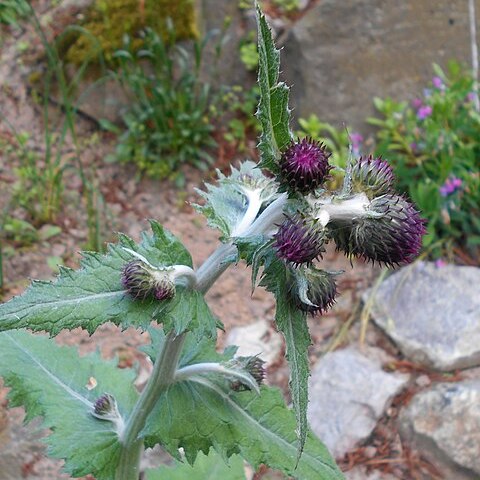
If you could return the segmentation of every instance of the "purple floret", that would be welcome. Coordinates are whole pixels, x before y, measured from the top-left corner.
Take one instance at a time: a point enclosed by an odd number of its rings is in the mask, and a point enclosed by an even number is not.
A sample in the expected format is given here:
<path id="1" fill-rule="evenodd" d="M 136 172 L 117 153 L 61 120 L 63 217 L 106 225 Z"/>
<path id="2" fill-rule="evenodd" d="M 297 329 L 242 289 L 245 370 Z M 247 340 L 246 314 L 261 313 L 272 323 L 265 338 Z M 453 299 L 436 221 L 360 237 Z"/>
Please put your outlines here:
<path id="1" fill-rule="evenodd" d="M 300 141 L 291 144 L 283 154 L 280 161 L 280 182 L 288 189 L 295 192 L 308 193 L 313 191 L 325 182 L 328 177 L 328 173 L 332 168 L 328 162 L 331 153 L 327 151 L 324 145 L 310 138 L 305 138 Z"/>
<path id="2" fill-rule="evenodd" d="M 312 262 L 316 258 L 320 257 L 323 251 L 324 238 L 322 230 L 314 221 L 310 221 L 300 216 L 292 218 L 287 218 L 281 226 L 275 236 L 274 244 L 273 245 L 279 257 L 286 261 L 296 265 Z"/>

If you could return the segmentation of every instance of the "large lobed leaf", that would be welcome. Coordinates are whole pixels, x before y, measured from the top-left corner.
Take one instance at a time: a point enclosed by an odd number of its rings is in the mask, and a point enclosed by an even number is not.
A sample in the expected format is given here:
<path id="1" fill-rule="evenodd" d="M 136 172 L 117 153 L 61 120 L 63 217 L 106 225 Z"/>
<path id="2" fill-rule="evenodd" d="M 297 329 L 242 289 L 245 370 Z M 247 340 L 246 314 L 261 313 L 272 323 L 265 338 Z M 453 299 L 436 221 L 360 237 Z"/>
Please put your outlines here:
<path id="1" fill-rule="evenodd" d="M 98 354 L 80 358 L 76 350 L 70 347 L 60 347 L 51 339 L 19 330 L 0 333 L 0 373 L 6 385 L 11 388 L 9 395 L 11 407 L 25 405 L 27 421 L 37 416 L 43 416 L 43 426 L 52 430 L 46 441 L 49 446 L 49 454 L 56 458 L 65 459 L 65 471 L 76 477 L 93 474 L 97 480 L 113 480 L 119 456 L 120 446 L 112 423 L 94 418 L 91 414 L 93 402 L 105 392 L 112 394 L 117 401 L 120 412 L 125 419 L 131 410 L 138 396 L 132 384 L 136 374 L 131 370 L 119 370 L 115 363 L 102 360 Z M 98 385 L 90 391 L 87 387 L 93 377 Z"/>
<path id="2" fill-rule="evenodd" d="M 290 112 L 288 106 L 289 88 L 284 82 L 279 82 L 280 62 L 280 52 L 276 48 L 272 37 L 272 33 L 264 15 L 258 6 L 257 11 L 258 39 L 259 65 L 258 80 L 260 91 L 260 99 L 256 115 L 260 122 L 262 129 L 259 145 L 261 160 L 260 166 L 268 169 L 277 174 L 277 162 L 282 152 L 294 138 L 289 126 Z"/>
<path id="3" fill-rule="evenodd" d="M 193 466 L 187 463 L 176 462 L 175 466 L 171 467 L 164 466 L 153 470 L 147 470 L 146 475 L 146 480 L 184 480 L 188 478 L 188 480 L 246 480 L 243 460 L 237 455 L 233 455 L 229 460 L 227 465 L 220 455 L 214 452 L 210 452 L 207 456 L 201 453 L 197 457 Z"/>
<path id="4" fill-rule="evenodd" d="M 126 235 L 120 235 L 119 243 L 109 245 L 107 254 L 88 252 L 84 253 L 80 269 L 76 271 L 62 267 L 57 281 L 34 281 L 25 293 L 0 306 L 0 331 L 27 327 L 34 331 L 44 330 L 55 336 L 63 329 L 72 329 L 81 327 L 92 333 L 100 324 L 110 321 L 125 328 L 131 326 L 146 328 L 154 318 L 163 323 L 166 329 L 175 328 L 178 332 L 201 325 L 199 334 L 215 335 L 216 320 L 210 312 L 201 294 L 177 287 L 177 295 L 172 300 L 160 302 L 153 300 L 138 301 L 131 298 L 125 291 L 121 283 L 121 271 L 126 263 L 134 258 L 125 248 L 135 251 L 144 256 L 154 266 L 165 266 L 179 264 L 192 266 L 191 256 L 179 240 L 157 223 L 151 221 L 152 235 L 142 232 L 142 242 L 138 245 Z"/>
<path id="5" fill-rule="evenodd" d="M 264 463 L 298 479 L 331 480 L 344 478 L 325 447 L 311 432 L 307 431 L 303 455 L 298 460 L 299 443 L 296 433 L 296 425 L 295 416 L 285 405 L 281 392 L 277 389 L 262 387 L 260 397 L 252 392 L 236 392 L 231 390 L 227 383 L 211 377 L 197 377 L 174 385 L 160 398 L 141 435 L 145 437 L 148 447 L 159 443 L 173 455 L 178 457 L 178 448 L 183 447 L 187 460 L 192 464 L 200 450 L 207 454 L 212 447 L 225 458 L 237 452 L 255 468 Z M 201 347 L 193 342 L 187 343 L 180 365 L 196 363 L 203 360 L 202 351 L 214 351 L 213 341 L 205 341 Z M 226 354 L 226 359 L 230 358 L 230 354 Z"/>

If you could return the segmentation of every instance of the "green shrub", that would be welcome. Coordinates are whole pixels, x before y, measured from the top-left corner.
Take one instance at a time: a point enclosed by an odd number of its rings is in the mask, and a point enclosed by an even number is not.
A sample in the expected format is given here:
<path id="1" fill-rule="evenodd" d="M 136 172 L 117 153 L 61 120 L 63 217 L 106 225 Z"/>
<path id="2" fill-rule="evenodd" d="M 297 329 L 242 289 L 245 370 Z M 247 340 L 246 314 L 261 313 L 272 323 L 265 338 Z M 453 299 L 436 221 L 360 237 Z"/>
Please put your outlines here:
<path id="1" fill-rule="evenodd" d="M 9 25 L 17 26 L 20 18 L 25 17 L 30 13 L 30 8 L 26 0 L 2 0 L 0 3 L 0 24 L 3 23 Z"/>
<path id="2" fill-rule="evenodd" d="M 434 64 L 435 75 L 429 88 L 425 90 L 422 97 L 414 100 L 410 103 L 377 98 L 373 101 L 382 118 L 371 118 L 368 122 L 377 127 L 377 154 L 385 156 L 393 166 L 398 179 L 400 189 L 412 198 L 429 222 L 428 228 L 429 234 L 425 239 L 424 246 L 429 246 L 434 258 L 443 255 L 451 256 L 455 247 L 466 250 L 472 255 L 477 255 L 480 238 L 480 116 L 474 107 L 473 96 L 474 80 L 468 71 L 455 62 L 451 62 L 446 73 Z"/>
<path id="3" fill-rule="evenodd" d="M 317 115 L 312 114 L 307 118 L 299 118 L 300 129 L 296 132 L 299 137 L 307 136 L 324 144 L 331 153 L 330 164 L 335 167 L 331 172 L 333 188 L 337 188 L 343 180 L 344 172 L 350 153 L 350 144 L 352 149 L 352 154 L 357 157 L 360 153 L 360 148 L 363 138 L 360 134 L 355 132 L 351 133 L 345 128 L 337 128 L 326 122 L 320 121 Z"/>
<path id="4" fill-rule="evenodd" d="M 119 63 L 119 71 L 113 75 L 122 85 L 130 99 L 130 105 L 123 115 L 125 130 L 121 135 L 114 157 L 121 161 L 132 161 L 147 175 L 158 178 L 167 178 L 178 174 L 179 167 L 186 162 L 203 169 L 212 160 L 206 150 L 215 145 L 212 134 L 214 129 L 211 116 L 211 109 L 213 98 L 209 84 L 200 78 L 200 69 L 206 40 L 195 41 L 193 45 L 193 54 L 183 46 L 172 41 L 164 41 L 155 31 L 147 29 L 144 34 L 144 48 L 135 53 L 131 39 L 126 36 L 124 48 L 113 54 Z M 118 133 L 118 128 L 104 121 L 104 126 Z"/>

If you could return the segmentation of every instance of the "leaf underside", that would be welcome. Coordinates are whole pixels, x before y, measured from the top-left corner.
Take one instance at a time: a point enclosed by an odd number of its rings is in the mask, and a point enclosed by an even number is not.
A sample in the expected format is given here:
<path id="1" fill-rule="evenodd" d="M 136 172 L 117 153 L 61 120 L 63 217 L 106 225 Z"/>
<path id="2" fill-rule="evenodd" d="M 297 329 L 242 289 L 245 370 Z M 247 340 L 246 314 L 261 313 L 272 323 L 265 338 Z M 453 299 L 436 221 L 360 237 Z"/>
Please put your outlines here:
<path id="1" fill-rule="evenodd" d="M 112 423 L 94 418 L 91 414 L 93 402 L 106 391 L 113 395 L 117 401 L 120 412 L 124 418 L 129 414 L 138 396 L 132 384 L 135 377 L 134 371 L 126 369 L 118 369 L 116 363 L 103 360 L 98 354 L 83 357 L 79 357 L 75 348 L 58 346 L 55 341 L 46 337 L 20 330 L 0 333 L 0 374 L 4 379 L 5 385 L 11 388 L 9 395 L 9 407 L 24 405 L 27 422 L 38 416 L 43 417 L 43 426 L 52 430 L 46 441 L 49 446 L 49 455 L 55 458 L 65 459 L 65 470 L 75 478 L 92 473 L 97 480 L 113 480 L 116 466 L 119 458 L 120 446 Z M 94 377 L 97 386 L 92 389 L 87 388 L 87 384 L 92 383 Z"/>
<path id="2" fill-rule="evenodd" d="M 248 206 L 247 198 L 242 192 L 240 186 L 242 182 L 242 177 L 247 176 L 258 180 L 266 178 L 258 167 L 257 169 L 257 164 L 251 161 L 246 161 L 241 163 L 238 169 L 231 167 L 231 174 L 227 177 L 217 170 L 217 174 L 218 180 L 217 185 L 206 184 L 206 191 L 197 190 L 197 192 L 205 201 L 204 205 L 193 205 L 197 210 L 205 216 L 210 227 L 220 230 L 223 239 L 228 239 L 238 224 L 243 218 Z"/>

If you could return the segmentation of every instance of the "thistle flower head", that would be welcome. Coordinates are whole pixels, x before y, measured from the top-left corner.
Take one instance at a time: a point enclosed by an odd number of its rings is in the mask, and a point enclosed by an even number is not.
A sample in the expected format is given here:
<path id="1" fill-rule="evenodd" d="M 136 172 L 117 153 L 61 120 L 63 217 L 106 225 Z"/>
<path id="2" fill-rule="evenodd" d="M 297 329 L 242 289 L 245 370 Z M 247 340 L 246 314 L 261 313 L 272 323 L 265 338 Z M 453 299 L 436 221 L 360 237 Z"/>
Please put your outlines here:
<path id="1" fill-rule="evenodd" d="M 422 236 L 426 233 L 425 222 L 411 203 L 403 197 L 392 194 L 386 194 L 372 200 L 369 206 L 365 216 L 354 219 L 351 225 L 342 225 L 330 231 L 338 249 L 342 250 L 349 255 L 361 257 L 391 266 L 412 262 L 419 253 L 422 243 Z"/>
<path id="2" fill-rule="evenodd" d="M 320 257 L 325 250 L 323 246 L 325 241 L 324 228 L 318 220 L 307 217 L 297 214 L 296 216 L 287 218 L 280 226 L 274 237 L 274 241 L 273 246 L 280 258 L 295 265 L 310 263 L 316 258 Z"/>
<path id="3" fill-rule="evenodd" d="M 142 300 L 153 297 L 159 300 L 166 300 L 174 297 L 175 293 L 175 284 L 172 277 L 169 273 L 169 269 L 159 270 L 154 269 L 140 260 L 136 259 L 129 262 L 124 266 L 121 277 L 123 286 L 133 298 Z"/>
<path id="4" fill-rule="evenodd" d="M 383 194 L 391 193 L 394 180 L 394 175 L 393 170 L 390 165 L 386 161 L 379 157 L 375 158 L 371 156 L 361 156 L 353 165 L 349 173 L 352 190 L 353 193 L 357 193 L 364 192 L 370 199 Z"/>
<path id="5" fill-rule="evenodd" d="M 280 162 L 280 183 L 285 186 L 288 190 L 305 194 L 313 191 L 325 182 L 329 172 L 332 168 L 328 162 L 331 153 L 327 151 L 325 145 L 310 138 L 305 138 L 293 143 L 283 152 Z"/>
<path id="6" fill-rule="evenodd" d="M 265 362 L 257 356 L 252 356 L 248 357 L 237 357 L 231 362 L 235 367 L 243 370 L 253 377 L 253 378 L 259 386 L 263 384 L 265 377 L 265 370 L 264 366 Z M 246 384 L 242 383 L 239 379 L 234 379 L 230 385 L 233 391 L 242 391 L 251 389 Z"/>
<path id="7" fill-rule="evenodd" d="M 314 268 L 307 268 L 302 271 L 297 271 L 294 276 L 295 280 L 292 284 L 289 292 L 294 302 L 299 309 L 308 313 L 314 314 L 318 313 L 322 314 L 332 306 L 335 301 L 337 293 L 337 288 L 335 280 L 335 274 Z"/>

